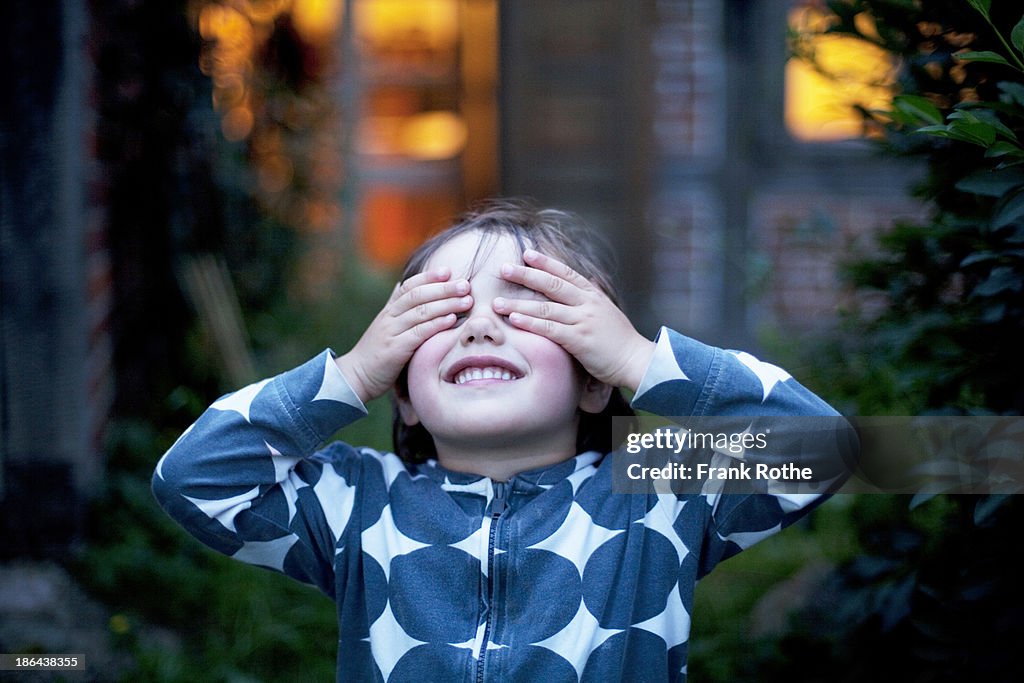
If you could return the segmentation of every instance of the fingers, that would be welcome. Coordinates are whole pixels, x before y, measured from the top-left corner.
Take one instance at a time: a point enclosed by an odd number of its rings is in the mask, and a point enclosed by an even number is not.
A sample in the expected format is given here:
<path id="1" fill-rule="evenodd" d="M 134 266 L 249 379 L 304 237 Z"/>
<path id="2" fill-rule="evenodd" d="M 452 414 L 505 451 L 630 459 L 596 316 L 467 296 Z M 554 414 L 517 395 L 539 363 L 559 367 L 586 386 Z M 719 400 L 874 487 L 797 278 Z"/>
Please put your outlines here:
<path id="1" fill-rule="evenodd" d="M 451 314 L 454 322 L 454 314 L 469 310 L 473 304 L 473 298 L 469 295 L 459 297 L 447 296 L 442 298 L 418 304 L 402 312 L 395 315 L 400 327 L 409 329 L 420 324 Z"/>
<path id="2" fill-rule="evenodd" d="M 570 282 L 573 284 L 582 288 L 589 283 L 586 279 L 569 266 L 561 261 L 552 257 L 543 254 L 533 249 L 528 249 L 524 251 L 524 262 L 535 268 L 539 269 Z"/>
<path id="3" fill-rule="evenodd" d="M 578 315 L 576 315 L 573 307 L 551 301 L 542 301 L 527 299 L 507 299 L 503 297 L 497 297 L 491 302 L 496 313 L 509 316 L 511 320 L 526 317 L 545 319 L 564 324 L 571 324 L 578 321 Z"/>
<path id="4" fill-rule="evenodd" d="M 451 275 L 451 270 L 446 266 L 441 266 L 430 270 L 418 273 L 399 283 L 395 287 L 389 300 L 389 303 L 393 302 L 406 295 L 418 287 L 433 282 L 444 282 L 450 279 Z"/>
<path id="5" fill-rule="evenodd" d="M 457 314 L 470 309 L 473 304 L 469 282 L 462 278 L 453 281 L 450 267 L 438 267 L 412 276 L 394 288 L 387 302 L 352 349 L 338 359 L 338 365 L 360 398 L 365 401 L 381 395 L 391 387 L 412 355 L 421 344 L 434 335 L 455 325 L 458 319 Z"/>
<path id="6" fill-rule="evenodd" d="M 570 267 L 558 260 L 528 248 L 523 255 L 525 265 L 504 264 L 501 269 L 501 275 L 505 280 L 522 285 L 546 296 L 554 301 L 570 305 L 577 305 L 583 301 L 583 292 L 593 289 L 593 285 L 585 278 Z"/>
<path id="7" fill-rule="evenodd" d="M 546 318 L 539 317 L 519 312 L 513 312 L 508 315 L 508 319 L 511 324 L 520 329 L 543 336 L 560 345 L 567 348 L 571 347 L 573 329 L 572 325 Z"/>
<path id="8" fill-rule="evenodd" d="M 448 314 L 428 319 L 423 322 L 414 325 L 408 330 L 414 342 L 414 348 L 419 346 L 422 342 L 436 334 L 454 325 L 457 319 L 456 313 L 449 313 Z"/>
<path id="9" fill-rule="evenodd" d="M 397 286 L 383 314 L 385 336 L 396 340 L 403 353 L 410 352 L 419 346 L 422 342 L 441 331 L 452 327 L 457 322 L 457 314 L 470 309 L 473 304 L 473 297 L 469 295 L 470 284 L 464 277 L 452 281 L 449 267 L 440 267 L 412 276 Z"/>
<path id="10" fill-rule="evenodd" d="M 464 309 L 458 307 L 456 302 L 472 302 L 468 295 L 471 286 L 465 278 L 452 281 L 441 279 L 432 279 L 428 273 L 422 273 L 408 279 L 396 289 L 397 297 L 390 302 L 389 311 L 393 317 L 400 317 L 410 311 L 418 311 L 417 315 L 422 319 L 433 317 L 441 312 L 452 312 Z M 443 276 L 433 276 L 447 278 L 451 274 Z"/>
<path id="11" fill-rule="evenodd" d="M 589 281 L 565 263 L 528 248 L 522 256 L 526 265 L 504 264 L 501 269 L 501 278 L 523 286 L 544 296 L 547 300 L 538 300 L 534 298 L 495 298 L 491 305 L 497 313 L 507 316 L 509 323 L 520 329 L 546 337 L 561 345 L 572 353 L 579 346 L 586 334 L 580 326 L 592 305 L 596 291 Z"/>

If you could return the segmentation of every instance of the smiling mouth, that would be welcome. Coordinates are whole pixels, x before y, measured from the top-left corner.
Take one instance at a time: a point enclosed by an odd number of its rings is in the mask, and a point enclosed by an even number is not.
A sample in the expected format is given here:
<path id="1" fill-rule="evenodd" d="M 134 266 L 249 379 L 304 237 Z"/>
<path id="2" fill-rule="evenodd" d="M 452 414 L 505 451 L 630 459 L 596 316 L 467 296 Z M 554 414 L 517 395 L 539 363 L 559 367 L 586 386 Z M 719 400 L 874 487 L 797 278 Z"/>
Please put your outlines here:
<path id="1" fill-rule="evenodd" d="M 482 383 L 509 382 L 521 379 L 525 373 L 519 366 L 504 358 L 494 355 L 479 355 L 463 357 L 453 364 L 447 371 L 443 379 L 450 384 L 461 385 L 478 382 Z"/>
<path id="2" fill-rule="evenodd" d="M 520 378 L 507 369 L 495 366 L 488 366 L 486 367 L 468 367 L 458 372 L 452 380 L 454 384 L 461 385 L 471 381 L 482 380 L 514 381 Z"/>

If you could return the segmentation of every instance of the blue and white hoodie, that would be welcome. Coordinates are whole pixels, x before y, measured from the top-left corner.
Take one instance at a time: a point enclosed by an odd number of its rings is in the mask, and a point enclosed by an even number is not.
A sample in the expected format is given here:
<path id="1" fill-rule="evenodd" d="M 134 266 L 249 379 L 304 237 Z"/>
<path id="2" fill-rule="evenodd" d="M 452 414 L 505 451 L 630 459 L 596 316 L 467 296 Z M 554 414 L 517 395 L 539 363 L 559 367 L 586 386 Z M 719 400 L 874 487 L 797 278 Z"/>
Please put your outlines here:
<path id="1" fill-rule="evenodd" d="M 612 458 L 593 452 L 501 482 L 446 470 L 434 462 L 408 467 L 396 455 L 336 442 L 316 450 L 339 429 L 364 415 L 366 410 L 345 380 L 328 350 L 297 368 L 220 398 L 185 432 L 157 464 L 153 492 L 167 512 L 205 545 L 242 561 L 268 567 L 318 587 L 336 602 L 339 627 L 336 678 L 340 681 L 465 681 L 685 681 L 694 584 L 719 562 L 788 525 L 825 498 L 818 494 L 629 494 L 612 492 Z M 836 415 L 830 407 L 780 369 L 742 353 L 720 350 L 665 329 L 658 336 L 655 353 L 631 404 L 637 409 L 662 415 Z"/>

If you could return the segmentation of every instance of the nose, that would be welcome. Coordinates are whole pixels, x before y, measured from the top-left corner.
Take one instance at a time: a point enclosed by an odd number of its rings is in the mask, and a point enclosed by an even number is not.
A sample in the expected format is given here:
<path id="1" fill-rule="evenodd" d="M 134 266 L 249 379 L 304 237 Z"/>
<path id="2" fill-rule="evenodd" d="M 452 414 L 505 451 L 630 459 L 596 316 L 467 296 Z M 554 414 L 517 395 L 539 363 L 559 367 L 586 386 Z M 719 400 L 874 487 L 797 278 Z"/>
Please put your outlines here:
<path id="1" fill-rule="evenodd" d="M 479 342 L 486 342 L 494 344 L 502 344 L 504 340 L 504 333 L 493 309 L 483 310 L 476 306 L 469 312 L 469 318 L 462 324 L 460 340 L 463 345 Z"/>

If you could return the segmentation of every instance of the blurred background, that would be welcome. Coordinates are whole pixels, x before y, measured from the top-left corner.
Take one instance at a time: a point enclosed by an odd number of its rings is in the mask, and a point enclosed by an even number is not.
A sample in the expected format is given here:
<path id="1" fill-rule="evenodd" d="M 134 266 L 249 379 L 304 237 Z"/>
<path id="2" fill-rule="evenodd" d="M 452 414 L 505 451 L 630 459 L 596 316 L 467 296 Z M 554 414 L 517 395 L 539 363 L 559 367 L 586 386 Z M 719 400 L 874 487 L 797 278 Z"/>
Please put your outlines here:
<path id="1" fill-rule="evenodd" d="M 561 0 L 9 0 L 0 9 L 3 63 L 0 103 L 0 652 L 84 653 L 90 670 L 69 680 L 242 681 L 333 679 L 337 627 L 329 600 L 282 577 L 216 557 L 163 518 L 148 489 L 152 466 L 175 438 L 219 394 L 298 364 L 326 346 L 346 350 L 381 306 L 408 252 L 477 199 L 510 194 L 583 214 L 615 246 L 629 315 L 645 335 L 664 324 L 715 345 L 745 349 L 781 364 L 848 415 L 1019 414 L 1024 406 L 1018 365 L 1024 280 L 1024 149 L 1024 24 L 1010 0 Z M 1022 509 L 1015 496 L 900 496 L 839 495 L 799 526 L 723 565 L 698 588 L 689 670 L 693 680 L 1018 680 L 1022 669 L 1007 643 L 1021 635 L 1021 588 L 1009 577 Z M 390 449 L 390 406 L 383 398 L 340 438 Z"/>

